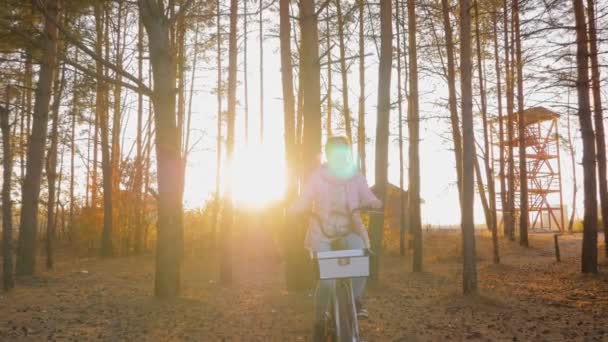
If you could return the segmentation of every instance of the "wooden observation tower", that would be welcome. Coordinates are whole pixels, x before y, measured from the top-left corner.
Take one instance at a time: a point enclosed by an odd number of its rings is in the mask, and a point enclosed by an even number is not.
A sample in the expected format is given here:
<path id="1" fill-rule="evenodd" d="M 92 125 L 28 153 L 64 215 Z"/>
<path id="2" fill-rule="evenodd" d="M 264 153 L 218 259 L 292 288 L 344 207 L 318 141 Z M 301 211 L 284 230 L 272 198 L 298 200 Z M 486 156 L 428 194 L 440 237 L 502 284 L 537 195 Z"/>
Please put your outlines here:
<path id="1" fill-rule="evenodd" d="M 558 126 L 559 114 L 542 107 L 534 107 L 524 110 L 525 134 L 524 142 L 526 149 L 528 196 L 529 226 L 532 231 L 564 231 L 564 219 Z M 501 187 L 500 177 L 506 178 L 504 184 L 508 184 L 507 180 L 509 167 L 508 158 L 510 153 L 513 153 L 514 166 L 515 200 L 515 209 L 516 225 L 518 224 L 520 195 L 519 156 L 518 113 L 514 113 L 512 117 L 503 116 L 502 125 L 502 137 L 500 133 L 500 122 L 498 118 L 491 121 L 490 126 L 492 133 L 492 147 L 491 155 L 494 172 L 497 176 L 497 190 Z M 501 192 L 508 189 L 501 189 L 496 191 L 497 210 L 504 216 L 505 206 L 501 200 Z M 508 140 L 508 124 L 513 125 L 513 140 Z M 500 163 L 504 163 L 504 175 L 500 174 Z"/>

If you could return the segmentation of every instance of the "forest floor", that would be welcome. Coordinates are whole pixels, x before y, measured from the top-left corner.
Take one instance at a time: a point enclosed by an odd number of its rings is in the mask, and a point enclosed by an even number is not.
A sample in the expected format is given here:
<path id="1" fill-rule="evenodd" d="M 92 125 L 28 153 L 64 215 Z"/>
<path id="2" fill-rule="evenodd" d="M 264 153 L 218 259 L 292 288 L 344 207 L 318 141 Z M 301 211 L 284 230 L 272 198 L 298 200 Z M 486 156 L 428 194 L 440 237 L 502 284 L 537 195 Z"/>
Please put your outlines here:
<path id="1" fill-rule="evenodd" d="M 152 298 L 154 261 L 152 256 L 99 259 L 61 258 L 53 271 L 40 271 L 39 276 L 18 279 L 18 288 L 0 297 L 0 341 L 57 340 L 152 341 L 303 341 L 310 340 L 312 299 L 308 293 L 289 293 L 285 291 L 283 265 L 273 253 L 253 253 L 242 240 L 235 257 L 234 284 L 227 289 L 217 285 L 217 264 L 207 258 L 188 256 L 183 266 L 182 297 L 174 301 L 160 301 Z M 372 317 L 361 324 L 366 341 L 579 341 L 608 340 L 608 272 L 604 261 L 599 275 L 589 276 L 579 274 L 581 235 L 560 236 L 562 263 L 555 263 L 551 234 L 532 234 L 529 248 L 519 247 L 517 243 L 501 240 L 501 265 L 491 264 L 491 241 L 485 232 L 477 232 L 479 295 L 467 298 L 461 295 L 460 234 L 454 231 L 425 231 L 425 272 L 417 274 L 411 273 L 411 257 L 400 258 L 392 248 L 383 256 L 380 286 L 367 291 L 367 305 Z M 603 245 L 598 259 L 604 260 Z M 268 243 L 255 244 L 268 247 Z"/>

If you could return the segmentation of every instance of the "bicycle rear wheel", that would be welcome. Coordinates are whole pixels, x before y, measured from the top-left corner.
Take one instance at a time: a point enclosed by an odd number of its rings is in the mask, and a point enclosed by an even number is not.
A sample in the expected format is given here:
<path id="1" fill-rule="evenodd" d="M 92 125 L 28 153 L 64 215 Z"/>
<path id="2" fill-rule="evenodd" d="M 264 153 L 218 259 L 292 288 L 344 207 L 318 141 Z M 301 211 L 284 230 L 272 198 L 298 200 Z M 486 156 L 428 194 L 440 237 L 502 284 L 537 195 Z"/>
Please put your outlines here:
<path id="1" fill-rule="evenodd" d="M 335 318 L 337 331 L 337 340 L 340 342 L 355 342 L 360 340 L 359 335 L 359 330 L 353 293 L 351 281 L 350 280 L 342 280 L 338 281 L 336 288 Z"/>

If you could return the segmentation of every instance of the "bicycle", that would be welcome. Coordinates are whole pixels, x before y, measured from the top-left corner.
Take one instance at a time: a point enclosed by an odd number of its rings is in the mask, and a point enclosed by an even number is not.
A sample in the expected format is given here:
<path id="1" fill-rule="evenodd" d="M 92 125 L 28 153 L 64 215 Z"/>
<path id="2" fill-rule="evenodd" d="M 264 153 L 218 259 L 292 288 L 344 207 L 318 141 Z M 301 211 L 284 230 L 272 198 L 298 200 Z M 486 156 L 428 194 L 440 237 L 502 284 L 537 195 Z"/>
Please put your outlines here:
<path id="1" fill-rule="evenodd" d="M 330 292 L 329 307 L 324 314 L 321 322 L 322 326 L 321 341 L 344 342 L 359 342 L 361 339 L 352 282 L 353 277 L 369 277 L 369 256 L 371 252 L 367 249 L 345 249 L 345 237 L 353 231 L 349 231 L 335 234 L 328 234 L 320 217 L 314 213 L 309 213 L 318 223 L 322 233 L 332 241 L 331 251 L 313 253 L 313 259 L 317 264 L 319 272 L 319 280 L 335 280 L 334 285 Z M 363 212 L 384 214 L 383 212 L 372 208 L 363 207 L 352 209 L 350 219 L 358 212 Z"/>

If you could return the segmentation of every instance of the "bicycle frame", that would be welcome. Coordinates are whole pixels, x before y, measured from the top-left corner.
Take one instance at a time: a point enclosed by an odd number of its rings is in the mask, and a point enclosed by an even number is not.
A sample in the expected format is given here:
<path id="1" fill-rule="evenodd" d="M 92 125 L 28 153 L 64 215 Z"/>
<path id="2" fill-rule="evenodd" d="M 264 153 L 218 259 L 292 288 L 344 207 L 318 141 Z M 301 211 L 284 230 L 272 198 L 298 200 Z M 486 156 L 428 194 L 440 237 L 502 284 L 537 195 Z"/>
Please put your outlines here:
<path id="1" fill-rule="evenodd" d="M 360 341 L 360 337 L 359 326 L 356 313 L 355 299 L 352 282 L 352 278 L 338 278 L 333 280 L 333 285 L 330 290 L 329 294 L 328 303 L 324 316 L 324 324 L 323 341 L 327 341 L 354 342 Z"/>

